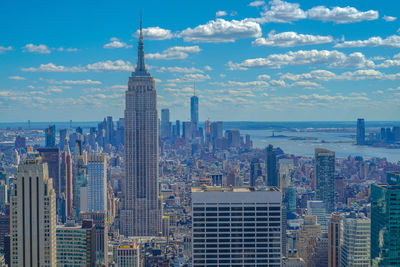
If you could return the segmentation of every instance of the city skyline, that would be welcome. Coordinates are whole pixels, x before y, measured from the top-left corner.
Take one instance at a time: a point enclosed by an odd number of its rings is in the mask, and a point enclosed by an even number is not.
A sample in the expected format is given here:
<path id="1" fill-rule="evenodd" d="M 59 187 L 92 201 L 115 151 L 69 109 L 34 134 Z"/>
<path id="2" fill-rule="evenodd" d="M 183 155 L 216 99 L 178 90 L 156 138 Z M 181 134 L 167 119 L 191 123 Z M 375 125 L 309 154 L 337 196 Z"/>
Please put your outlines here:
<path id="1" fill-rule="evenodd" d="M 144 15 L 144 35 L 146 42 L 148 64 L 155 78 L 158 91 L 159 109 L 170 108 L 171 119 L 190 120 L 190 97 L 193 93 L 193 82 L 196 82 L 196 93 L 200 100 L 199 121 L 210 120 L 301 121 L 351 121 L 360 116 L 369 120 L 396 120 L 395 115 L 399 108 L 395 100 L 400 91 L 396 83 L 400 76 L 395 70 L 400 63 L 396 48 L 400 47 L 397 13 L 390 4 L 365 1 L 361 4 L 354 1 L 347 2 L 329 1 L 322 8 L 315 0 L 300 4 L 296 1 L 272 1 L 222 2 L 196 7 L 196 16 L 192 15 L 193 5 L 184 6 L 178 1 L 161 4 L 162 8 L 154 10 L 152 2 L 136 4 L 122 1 L 108 5 L 104 2 L 88 3 L 75 10 L 74 3 L 36 6 L 28 2 L 2 4 L 0 21 L 7 25 L 0 31 L 5 38 L 0 44 L 0 101 L 1 121 L 93 121 L 105 116 L 123 117 L 124 92 L 128 87 L 121 82 L 133 70 L 140 8 Z M 74 19 L 65 24 L 66 14 L 73 14 Z M 44 21 L 53 21 L 52 25 L 42 27 Z M 168 19 L 159 12 L 171 14 Z"/>

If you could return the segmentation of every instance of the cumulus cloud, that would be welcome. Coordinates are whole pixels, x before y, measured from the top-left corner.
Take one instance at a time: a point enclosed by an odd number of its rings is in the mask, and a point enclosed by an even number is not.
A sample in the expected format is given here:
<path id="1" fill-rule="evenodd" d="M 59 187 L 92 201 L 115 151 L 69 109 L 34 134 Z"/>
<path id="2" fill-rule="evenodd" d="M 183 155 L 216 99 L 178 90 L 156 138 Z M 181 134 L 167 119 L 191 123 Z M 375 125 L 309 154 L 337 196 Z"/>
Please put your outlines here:
<path id="1" fill-rule="evenodd" d="M 391 22 L 396 20 L 397 18 L 398 17 L 389 16 L 385 15 L 381 18 L 388 22 Z"/>
<path id="2" fill-rule="evenodd" d="M 80 50 L 77 48 L 68 48 L 60 47 L 56 49 L 58 50 L 56 51 L 63 52 L 76 52 Z"/>
<path id="3" fill-rule="evenodd" d="M 268 5 L 263 5 L 263 10 L 259 18 L 252 18 L 251 20 L 262 24 L 271 22 L 284 23 L 290 23 L 298 20 L 310 18 L 309 19 L 324 21 L 331 21 L 337 23 L 351 23 L 369 20 L 376 20 L 379 16 L 379 12 L 374 10 L 364 11 L 360 11 L 353 7 L 348 6 L 344 7 L 338 7 L 328 8 L 324 6 L 319 6 L 313 7 L 307 11 L 300 8 L 299 3 L 291 3 L 281 0 L 271 0 Z M 258 6 L 262 6 L 261 2 Z"/>
<path id="4" fill-rule="evenodd" d="M 218 19 L 209 21 L 209 22 L 203 25 L 200 25 L 194 28 L 188 28 L 180 32 L 179 36 L 183 38 L 185 41 L 194 42 L 212 42 L 216 43 L 221 42 L 234 42 L 238 39 L 251 38 L 256 38 L 262 36 L 261 26 L 257 23 L 246 19 L 240 21 L 236 20 L 228 21 L 220 18 Z"/>
<path id="5" fill-rule="evenodd" d="M 264 6 L 265 5 L 265 1 L 264 1 L 256 0 L 258 1 L 254 1 L 250 3 L 249 2 L 249 6 L 254 7 Z"/>
<path id="6" fill-rule="evenodd" d="M 346 41 L 345 42 L 336 44 L 335 47 L 339 48 L 350 47 L 374 47 L 381 46 L 393 48 L 400 48 L 400 36 L 398 35 L 393 35 L 386 38 L 378 37 L 372 37 L 366 40 Z"/>
<path id="7" fill-rule="evenodd" d="M 263 75 L 258 75 L 257 78 L 259 80 L 267 80 L 271 79 L 270 75 L 262 74 Z"/>
<path id="8" fill-rule="evenodd" d="M 212 69 L 212 67 L 208 65 L 204 66 L 204 69 L 207 71 L 211 71 Z"/>
<path id="9" fill-rule="evenodd" d="M 216 17 L 220 17 L 228 15 L 227 14 L 227 12 L 225 11 L 217 11 L 216 13 Z"/>
<path id="10" fill-rule="evenodd" d="M 248 82 L 232 81 L 230 80 L 226 82 L 212 82 L 209 84 L 225 87 L 265 87 L 269 86 L 269 83 L 264 81 L 259 80 L 257 81 L 246 81 Z"/>
<path id="11" fill-rule="evenodd" d="M 356 8 L 348 6 L 344 7 L 334 7 L 330 9 L 324 6 L 318 6 L 314 7 L 307 11 L 308 17 L 313 20 L 330 21 L 341 24 L 348 23 L 352 23 L 356 22 L 374 20 L 378 19 L 379 15 L 378 11 L 373 10 L 365 11 L 365 12 L 357 10 Z"/>
<path id="12" fill-rule="evenodd" d="M 133 46 L 126 44 L 128 43 L 122 42 L 118 39 L 119 38 L 113 37 L 109 40 L 111 41 L 103 46 L 103 47 L 107 49 L 124 48 L 130 48 Z"/>
<path id="13" fill-rule="evenodd" d="M 171 84 L 175 83 L 190 82 L 194 82 L 192 81 L 199 82 L 200 82 L 211 79 L 211 77 L 207 74 L 185 74 L 185 75 L 179 78 L 168 80 L 166 81 Z"/>
<path id="14" fill-rule="evenodd" d="M 58 66 L 53 63 L 43 64 L 36 68 L 35 67 L 23 68 L 20 70 L 27 72 L 76 72 L 99 71 L 133 71 L 133 66 L 129 61 L 117 60 L 116 61 L 106 60 L 107 61 L 102 61 L 91 64 L 84 66 L 76 66 L 70 67 L 62 66 Z"/>
<path id="15" fill-rule="evenodd" d="M 169 72 L 186 73 L 199 73 L 203 72 L 203 71 L 197 68 L 191 67 L 192 68 L 182 67 L 163 67 L 159 69 L 159 72 L 169 71 Z"/>
<path id="16" fill-rule="evenodd" d="M 400 73 L 387 74 L 373 69 L 363 69 L 361 70 L 344 72 L 340 74 L 336 74 L 332 72 L 325 70 L 315 70 L 308 73 L 296 74 L 288 73 L 281 75 L 280 79 L 295 81 L 301 81 L 312 80 L 321 81 L 344 80 L 352 81 L 361 80 L 400 80 Z"/>
<path id="17" fill-rule="evenodd" d="M 51 52 L 48 46 L 43 44 L 37 45 L 32 44 L 28 44 L 23 47 L 23 51 L 26 52 L 36 53 L 45 54 L 50 54 Z"/>
<path id="18" fill-rule="evenodd" d="M 0 46 L 0 54 L 6 52 L 4 51 L 9 51 L 13 49 L 11 46 L 6 47 L 2 46 Z"/>
<path id="19" fill-rule="evenodd" d="M 167 49 L 160 53 L 147 54 L 146 57 L 149 59 L 159 59 L 168 60 L 179 59 L 183 59 L 187 58 L 189 53 L 197 53 L 201 51 L 200 47 L 198 46 L 175 46 Z"/>
<path id="20" fill-rule="evenodd" d="M 266 38 L 258 38 L 251 43 L 255 46 L 269 46 L 290 47 L 297 46 L 310 45 L 328 43 L 333 42 L 333 38 L 330 36 L 313 35 L 305 34 L 301 34 L 294 32 L 284 32 L 276 34 L 275 31 L 271 31 Z"/>
<path id="21" fill-rule="evenodd" d="M 336 50 L 328 51 L 330 50 L 300 50 L 298 51 L 292 51 L 282 54 L 272 54 L 265 58 L 247 59 L 240 63 L 234 63 L 230 61 L 227 64 L 231 70 L 246 70 L 250 68 L 281 68 L 282 66 L 293 65 L 327 65 L 328 67 L 343 68 L 355 68 L 374 67 L 374 62 L 367 59 L 361 52 L 357 52 L 347 55 Z"/>
<path id="22" fill-rule="evenodd" d="M 7 78 L 10 78 L 8 79 L 15 80 L 26 80 L 26 78 L 19 76 L 11 76 Z"/>
<path id="23" fill-rule="evenodd" d="M 88 79 L 86 80 L 63 80 L 59 81 L 53 80 L 47 80 L 48 83 L 53 84 L 60 84 L 77 85 L 98 85 L 103 84 L 99 81 L 95 81 Z"/>
<path id="24" fill-rule="evenodd" d="M 143 37 L 148 40 L 164 40 L 173 38 L 175 35 L 170 31 L 172 30 L 165 29 L 158 27 L 147 27 L 149 28 L 144 28 L 142 29 L 143 33 Z M 139 37 L 140 32 L 141 31 L 137 30 L 134 35 L 135 37 Z"/>

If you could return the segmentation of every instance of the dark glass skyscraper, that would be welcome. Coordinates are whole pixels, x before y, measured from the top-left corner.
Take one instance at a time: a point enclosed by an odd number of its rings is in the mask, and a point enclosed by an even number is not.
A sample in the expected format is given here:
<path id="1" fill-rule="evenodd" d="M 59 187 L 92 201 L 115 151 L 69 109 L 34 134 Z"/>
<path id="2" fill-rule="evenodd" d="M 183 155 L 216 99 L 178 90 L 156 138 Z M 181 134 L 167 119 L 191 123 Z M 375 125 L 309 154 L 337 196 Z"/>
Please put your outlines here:
<path id="1" fill-rule="evenodd" d="M 272 145 L 268 145 L 266 149 L 266 170 L 267 186 L 278 186 L 279 188 L 278 173 L 276 155 L 276 151 L 274 150 Z"/>
<path id="2" fill-rule="evenodd" d="M 199 98 L 195 95 L 194 94 L 191 98 L 191 103 L 190 107 L 191 113 L 191 120 L 192 126 L 197 128 L 198 127 L 199 115 Z"/>
<path id="3" fill-rule="evenodd" d="M 258 177 L 262 176 L 262 171 L 260 162 L 258 158 L 253 158 L 250 164 L 250 178 L 249 185 L 251 186 L 255 186 L 256 183 L 255 182 Z"/>
<path id="4" fill-rule="evenodd" d="M 387 174 L 387 184 L 372 184 L 371 189 L 371 265 L 376 266 L 400 266 L 400 194 L 400 172 L 392 172 Z"/>
<path id="5" fill-rule="evenodd" d="M 55 143 L 56 134 L 55 125 L 49 125 L 49 127 L 45 129 L 45 146 L 48 147 L 55 147 L 56 141 Z"/>
<path id="6" fill-rule="evenodd" d="M 315 173 L 316 185 L 315 183 L 316 199 L 318 200 L 322 200 L 325 204 L 328 213 L 332 213 L 335 208 L 335 152 L 325 149 L 319 148 L 315 148 Z"/>
<path id="7" fill-rule="evenodd" d="M 356 144 L 359 145 L 364 145 L 365 143 L 365 123 L 364 119 L 360 118 L 357 121 L 357 127 L 356 140 Z"/>

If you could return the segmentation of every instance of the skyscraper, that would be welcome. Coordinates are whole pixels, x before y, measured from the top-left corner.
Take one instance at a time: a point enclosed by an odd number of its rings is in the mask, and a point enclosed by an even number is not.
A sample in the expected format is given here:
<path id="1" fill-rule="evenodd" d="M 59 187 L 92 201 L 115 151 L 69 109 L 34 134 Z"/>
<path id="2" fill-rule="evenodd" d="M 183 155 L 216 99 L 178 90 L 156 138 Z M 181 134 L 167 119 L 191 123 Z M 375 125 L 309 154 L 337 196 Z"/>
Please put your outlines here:
<path id="1" fill-rule="evenodd" d="M 60 189 L 60 155 L 59 148 L 38 148 L 37 151 L 38 151 L 43 163 L 47 163 L 48 167 L 48 173 L 50 178 L 52 178 L 53 183 L 53 187 L 55 191 L 57 199 L 58 197 L 59 199 Z M 65 143 L 65 138 L 64 141 Z"/>
<path id="2" fill-rule="evenodd" d="M 392 172 L 387 174 L 387 184 L 372 184 L 371 187 L 371 264 L 374 266 L 400 266 L 400 214 L 400 210 L 399 206 L 400 200 L 400 172 Z"/>
<path id="3" fill-rule="evenodd" d="M 327 232 L 328 228 L 327 224 L 328 220 L 326 212 L 325 204 L 323 201 L 317 200 L 308 200 L 307 203 L 307 214 L 317 216 L 317 223 L 320 224 L 322 233 L 323 232 Z"/>
<path id="4" fill-rule="evenodd" d="M 370 266 L 370 219 L 365 217 L 360 214 L 351 213 L 343 218 L 342 229 L 343 229 L 341 249 L 341 260 L 340 267 L 355 267 Z"/>
<path id="5" fill-rule="evenodd" d="M 45 129 L 45 147 L 55 147 L 55 140 L 56 134 L 55 129 L 55 125 L 49 125 L 49 127 Z"/>
<path id="6" fill-rule="evenodd" d="M 296 246 L 298 254 L 305 262 L 307 266 L 311 266 L 312 255 L 315 249 L 317 238 L 321 235 L 321 231 L 320 226 L 317 222 L 317 216 L 307 215 L 304 218 L 304 223 L 300 227 L 297 236 Z"/>
<path id="7" fill-rule="evenodd" d="M 191 122 L 193 126 L 193 127 L 197 128 L 198 127 L 199 115 L 199 97 L 194 94 L 190 99 L 190 108 L 191 118 Z"/>
<path id="8" fill-rule="evenodd" d="M 250 186 L 255 186 L 256 184 L 256 179 L 261 176 L 262 176 L 262 173 L 261 166 L 260 162 L 258 158 L 253 158 L 250 164 L 250 180 L 249 182 Z"/>
<path id="9" fill-rule="evenodd" d="M 136 68 L 129 79 L 126 95 L 125 124 L 125 180 L 123 209 L 121 213 L 121 234 L 128 236 L 150 236 L 158 235 L 160 231 L 161 217 L 160 206 L 158 196 L 158 125 L 157 102 L 157 95 L 154 79 L 146 69 L 142 28 L 142 23 L 140 23 L 140 34 L 138 48 L 138 56 Z"/>
<path id="10" fill-rule="evenodd" d="M 88 157 L 88 211 L 100 211 L 107 212 L 107 169 L 106 154 L 90 154 Z"/>
<path id="11" fill-rule="evenodd" d="M 315 162 L 316 194 L 316 199 L 324 202 L 328 213 L 332 213 L 335 208 L 335 153 L 329 150 L 320 148 L 315 148 Z"/>
<path id="12" fill-rule="evenodd" d="M 277 188 L 257 189 L 253 187 L 192 187 L 192 208 L 193 220 L 192 243 L 193 266 L 265 266 L 276 267 L 281 266 L 281 237 L 282 225 L 281 194 Z"/>
<path id="13" fill-rule="evenodd" d="M 65 141 L 65 140 L 68 135 L 68 133 L 67 129 L 61 129 L 59 132 L 60 136 L 59 143 L 59 147 L 61 151 L 64 151 Z"/>
<path id="14" fill-rule="evenodd" d="M 340 227 L 341 229 L 340 222 L 340 215 L 336 214 L 332 214 L 331 220 L 328 223 L 328 255 L 328 267 L 339 267 L 340 265 Z"/>
<path id="15" fill-rule="evenodd" d="M 62 194 L 65 198 L 65 214 L 67 217 L 71 217 L 72 213 L 73 201 L 73 183 L 72 178 L 73 180 L 72 169 L 72 158 L 69 147 L 68 138 L 65 141 L 65 150 L 61 155 L 61 164 L 60 187 L 60 194 Z M 61 218 L 63 217 L 62 215 Z"/>
<path id="16" fill-rule="evenodd" d="M 274 150 L 272 145 L 268 145 L 267 149 L 266 150 L 266 170 L 267 186 L 275 186 L 279 187 L 280 184 L 278 180 L 278 173 L 276 155 L 276 151 Z"/>
<path id="17" fill-rule="evenodd" d="M 47 267 L 56 266 L 56 197 L 51 178 L 49 178 L 47 164 L 41 162 L 41 158 L 31 153 L 23 163 L 19 165 L 16 183 L 11 193 L 11 207 L 10 211 L 11 217 L 11 266 L 16 266 L 20 267 L 27 266 L 45 266 Z"/>
<path id="18" fill-rule="evenodd" d="M 357 127 L 356 140 L 356 144 L 359 145 L 364 145 L 365 143 L 365 123 L 364 119 L 360 118 L 357 121 Z"/>
<path id="19" fill-rule="evenodd" d="M 169 109 L 162 109 L 161 112 L 161 138 L 167 138 L 171 137 L 171 128 L 170 117 L 170 113 Z"/>

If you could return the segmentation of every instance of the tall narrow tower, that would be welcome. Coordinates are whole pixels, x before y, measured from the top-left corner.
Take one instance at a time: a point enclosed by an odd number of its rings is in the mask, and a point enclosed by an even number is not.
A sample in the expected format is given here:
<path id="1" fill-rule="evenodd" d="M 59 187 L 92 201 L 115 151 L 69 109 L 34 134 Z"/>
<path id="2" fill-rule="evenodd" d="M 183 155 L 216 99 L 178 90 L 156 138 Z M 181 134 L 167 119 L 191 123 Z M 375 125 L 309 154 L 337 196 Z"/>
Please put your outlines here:
<path id="1" fill-rule="evenodd" d="M 121 234 L 128 236 L 149 236 L 158 235 L 161 229 L 161 215 L 158 194 L 158 126 L 157 103 L 157 95 L 154 79 L 146 69 L 145 65 L 143 35 L 142 30 L 142 20 L 140 23 L 140 35 L 138 47 L 138 56 L 136 68 L 129 79 L 126 95 L 125 124 L 125 174 L 124 203 L 123 210 L 121 214 Z"/>

